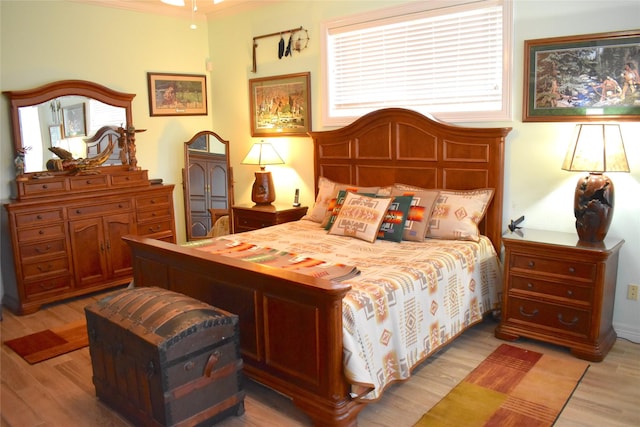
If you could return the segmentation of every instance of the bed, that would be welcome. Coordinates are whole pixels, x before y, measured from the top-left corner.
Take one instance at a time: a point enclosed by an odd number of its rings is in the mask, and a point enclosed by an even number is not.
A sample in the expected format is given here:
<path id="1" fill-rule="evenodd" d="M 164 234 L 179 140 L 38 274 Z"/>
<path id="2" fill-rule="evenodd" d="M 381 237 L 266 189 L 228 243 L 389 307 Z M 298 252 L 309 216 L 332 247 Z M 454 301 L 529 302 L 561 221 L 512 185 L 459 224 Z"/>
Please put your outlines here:
<path id="1" fill-rule="evenodd" d="M 357 414 L 366 404 L 379 398 L 387 385 L 394 382 L 393 378 L 380 381 L 383 386 L 378 390 L 366 381 L 358 385 L 345 355 L 350 352 L 345 328 L 352 326 L 345 309 L 362 277 L 366 277 L 371 266 L 356 266 L 364 274 L 338 281 L 227 256 L 190 245 L 179 245 L 129 235 L 124 239 L 131 246 L 135 286 L 159 286 L 189 295 L 239 315 L 241 345 L 245 375 L 288 396 L 319 426 L 357 426 Z M 483 237 L 470 245 L 493 253 L 493 263 L 501 249 L 504 143 L 510 128 L 474 128 L 450 125 L 407 109 L 390 108 L 373 112 L 340 129 L 310 133 L 314 146 L 314 170 L 317 189 L 326 180 L 361 187 L 387 187 L 397 183 L 425 189 L 458 190 L 492 189 L 492 197 L 478 228 Z M 444 333 L 436 328 L 430 335 L 436 342 L 422 353 L 411 352 L 403 370 L 407 374 L 426 357 L 449 342 L 496 307 L 499 273 L 482 266 L 466 267 L 480 272 L 482 282 L 493 282 L 493 297 L 467 308 L 454 327 Z M 223 237 L 230 240 L 251 239 L 256 246 L 296 232 L 310 238 L 313 233 L 328 234 L 319 226 L 307 219 L 291 223 L 257 231 L 248 236 L 236 235 Z M 286 250 L 299 251 L 301 243 L 292 238 Z M 394 242 L 376 242 L 369 247 L 391 246 Z M 421 242 L 410 242 L 408 246 L 419 247 Z M 330 261 L 339 263 L 341 258 L 329 249 L 337 257 Z M 469 249 L 450 249 L 467 254 Z M 331 236 L 335 241 L 349 237 Z M 458 240 L 444 245 L 459 245 Z"/>

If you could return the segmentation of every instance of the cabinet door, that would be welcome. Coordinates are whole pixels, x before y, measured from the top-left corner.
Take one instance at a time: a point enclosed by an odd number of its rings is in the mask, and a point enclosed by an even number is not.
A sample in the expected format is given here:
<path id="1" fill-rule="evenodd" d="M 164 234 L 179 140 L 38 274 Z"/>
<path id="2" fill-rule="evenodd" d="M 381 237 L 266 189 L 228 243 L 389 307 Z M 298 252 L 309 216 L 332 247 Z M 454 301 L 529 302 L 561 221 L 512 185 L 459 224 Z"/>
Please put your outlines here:
<path id="1" fill-rule="evenodd" d="M 210 216 L 208 210 L 208 202 L 209 196 L 208 188 L 209 184 L 208 161 L 199 159 L 192 159 L 189 169 L 189 180 L 190 184 L 189 195 L 189 201 L 191 220 L 191 234 L 195 237 L 202 237 L 206 235 L 211 226 L 210 221 Z"/>
<path id="2" fill-rule="evenodd" d="M 136 229 L 134 219 L 132 213 L 124 213 L 105 217 L 104 222 L 105 242 L 107 257 L 107 268 L 110 275 L 114 278 L 132 275 L 132 266 L 130 249 L 126 243 L 122 240 L 122 236 L 129 234 L 136 234 Z"/>
<path id="3" fill-rule="evenodd" d="M 86 287 L 92 284 L 106 280 L 108 276 L 106 244 L 104 240 L 104 227 L 102 218 L 91 218 L 84 220 L 76 220 L 70 222 L 70 234 L 71 246 L 75 277 L 77 287 Z"/>

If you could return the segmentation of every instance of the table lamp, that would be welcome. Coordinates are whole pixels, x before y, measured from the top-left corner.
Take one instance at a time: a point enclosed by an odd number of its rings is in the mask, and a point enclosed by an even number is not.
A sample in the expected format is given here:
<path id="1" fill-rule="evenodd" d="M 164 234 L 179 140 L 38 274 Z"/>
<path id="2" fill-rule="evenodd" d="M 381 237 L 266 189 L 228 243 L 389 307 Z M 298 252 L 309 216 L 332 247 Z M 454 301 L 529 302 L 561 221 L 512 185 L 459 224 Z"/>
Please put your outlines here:
<path id="1" fill-rule="evenodd" d="M 260 165 L 260 171 L 255 171 L 255 180 L 252 189 L 252 201 L 257 205 L 270 205 L 275 199 L 275 189 L 273 183 L 271 172 L 265 170 L 265 165 L 284 164 L 284 162 L 271 144 L 262 141 L 253 145 L 241 164 L 256 165 Z"/>
<path id="2" fill-rule="evenodd" d="M 629 168 L 619 125 L 615 124 L 578 124 L 576 128 L 573 140 L 568 150 L 561 169 L 571 171 L 590 172 L 578 180 L 574 200 L 574 212 L 576 219 L 576 228 L 580 241 L 594 243 L 603 242 L 612 220 L 614 208 L 614 188 L 613 183 L 603 172 L 629 172 Z"/>

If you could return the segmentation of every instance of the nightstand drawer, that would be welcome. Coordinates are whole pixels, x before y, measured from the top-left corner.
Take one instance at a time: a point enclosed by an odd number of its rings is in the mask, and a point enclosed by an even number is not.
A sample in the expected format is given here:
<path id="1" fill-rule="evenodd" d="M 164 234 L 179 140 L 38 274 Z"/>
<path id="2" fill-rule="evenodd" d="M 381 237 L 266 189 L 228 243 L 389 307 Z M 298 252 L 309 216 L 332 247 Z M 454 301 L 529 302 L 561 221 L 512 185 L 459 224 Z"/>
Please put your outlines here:
<path id="1" fill-rule="evenodd" d="M 576 261 L 562 260 L 537 256 L 533 256 L 526 254 L 513 254 L 510 264 L 512 271 L 516 269 L 531 272 L 535 272 L 545 274 L 557 275 L 572 279 L 583 279 L 591 281 L 595 280 L 596 266 L 592 263 L 580 262 Z"/>
<path id="2" fill-rule="evenodd" d="M 547 329 L 551 328 L 558 331 L 571 333 L 587 337 L 591 328 L 590 315 L 590 310 L 581 310 L 559 305 L 551 304 L 538 301 L 511 297 L 511 299 L 506 316 L 508 322 L 519 323 L 527 323 L 532 330 L 538 328 Z"/>
<path id="3" fill-rule="evenodd" d="M 578 302 L 586 303 L 590 305 L 592 302 L 592 294 L 593 288 L 586 286 L 580 286 L 547 281 L 529 277 L 522 277 L 515 275 L 510 275 L 510 288 L 509 292 L 512 294 L 525 293 L 531 296 L 563 298 Z"/>
<path id="4" fill-rule="evenodd" d="M 263 218 L 243 217 L 237 217 L 237 226 L 245 229 L 250 230 L 257 229 L 269 226 L 274 225 L 268 218 L 264 219 Z"/>

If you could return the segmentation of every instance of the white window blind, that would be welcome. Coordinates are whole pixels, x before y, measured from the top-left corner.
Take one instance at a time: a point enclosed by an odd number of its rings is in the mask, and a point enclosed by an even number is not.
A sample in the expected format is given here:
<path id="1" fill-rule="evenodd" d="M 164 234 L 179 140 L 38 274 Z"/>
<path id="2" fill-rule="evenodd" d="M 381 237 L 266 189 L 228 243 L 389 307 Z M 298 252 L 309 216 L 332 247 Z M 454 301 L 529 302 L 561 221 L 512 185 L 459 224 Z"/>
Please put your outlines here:
<path id="1" fill-rule="evenodd" d="M 448 7 L 432 10 L 403 10 L 396 15 L 374 18 L 363 16 L 360 22 L 356 19 L 325 24 L 326 40 L 325 101 L 325 124 L 345 124 L 360 116 L 376 109 L 388 107 L 404 107 L 431 114 L 443 119 L 463 121 L 508 118 L 508 67 L 510 51 L 506 49 L 505 21 L 510 21 L 505 15 L 503 2 L 495 0 Z M 421 2 L 423 8 L 431 2 Z"/>

